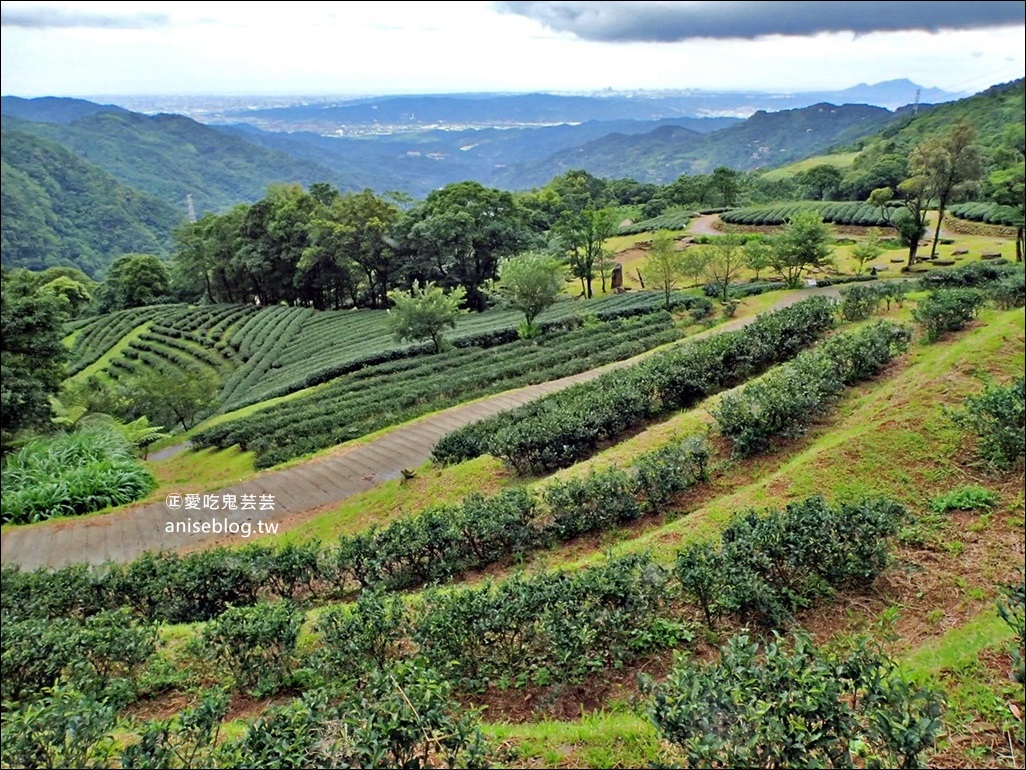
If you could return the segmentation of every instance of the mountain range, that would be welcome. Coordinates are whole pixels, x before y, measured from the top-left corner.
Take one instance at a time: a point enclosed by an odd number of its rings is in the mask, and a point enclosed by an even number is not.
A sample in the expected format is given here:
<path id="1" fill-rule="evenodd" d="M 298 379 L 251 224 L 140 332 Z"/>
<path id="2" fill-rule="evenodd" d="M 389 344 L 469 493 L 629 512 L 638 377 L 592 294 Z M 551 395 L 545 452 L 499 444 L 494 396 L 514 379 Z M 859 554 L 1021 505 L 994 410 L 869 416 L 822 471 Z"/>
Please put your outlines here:
<path id="1" fill-rule="evenodd" d="M 598 176 L 668 184 L 682 174 L 706 173 L 721 165 L 740 170 L 771 168 L 885 134 L 909 131 L 912 111 L 859 104 L 819 103 L 794 109 L 758 110 L 745 120 L 733 117 L 652 116 L 653 97 L 635 100 L 625 96 L 536 98 L 483 95 L 475 97 L 400 97 L 333 108 L 350 110 L 349 115 L 397 115 L 414 105 L 430 105 L 432 117 L 496 119 L 496 106 L 514 99 L 516 120 L 557 119 L 572 105 L 580 119 L 589 111 L 609 117 L 629 104 L 643 105 L 631 118 L 589 119 L 536 127 L 439 129 L 329 137 L 311 131 L 274 132 L 246 123 L 210 126 L 181 115 L 135 113 L 118 106 L 75 99 L 2 99 L 3 157 L 3 264 L 29 266 L 75 263 L 97 276 L 109 260 L 126 251 L 166 252 L 172 228 L 187 218 L 189 197 L 197 214 L 258 200 L 270 184 L 328 182 L 343 190 L 403 191 L 417 198 L 450 182 L 472 180 L 509 190 L 539 187 L 570 168 L 583 168 Z M 974 121 L 982 125 L 1022 120 L 1021 96 L 995 118 L 991 102 L 964 100 L 934 107 L 919 105 L 913 127 L 945 123 L 975 103 Z M 897 81 L 892 92 L 907 92 L 913 84 Z"/>

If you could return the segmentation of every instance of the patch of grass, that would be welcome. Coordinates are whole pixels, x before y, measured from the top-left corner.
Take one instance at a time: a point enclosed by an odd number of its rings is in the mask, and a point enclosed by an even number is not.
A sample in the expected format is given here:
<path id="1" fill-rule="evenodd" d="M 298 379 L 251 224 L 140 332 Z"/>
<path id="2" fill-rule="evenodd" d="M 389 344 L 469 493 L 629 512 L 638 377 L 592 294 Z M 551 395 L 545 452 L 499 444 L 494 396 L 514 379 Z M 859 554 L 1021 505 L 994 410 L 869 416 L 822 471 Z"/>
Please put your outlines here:
<path id="1" fill-rule="evenodd" d="M 998 503 L 998 496 L 993 492 L 983 487 L 975 485 L 961 486 L 935 498 L 931 502 L 931 509 L 936 513 L 944 513 L 951 510 L 970 511 L 980 510 L 989 511 Z"/>
<path id="2" fill-rule="evenodd" d="M 158 487 L 146 500 L 162 500 L 171 492 L 187 493 L 205 492 L 242 481 L 254 474 L 254 453 L 243 451 L 237 446 L 222 450 L 211 448 L 195 451 L 185 451 L 161 461 L 148 461 L 147 465 L 157 479 Z"/>
<path id="3" fill-rule="evenodd" d="M 589 767 L 649 767 L 659 754 L 660 741 L 654 723 L 649 719 L 629 711 L 603 711 L 586 714 L 577 722 L 544 721 L 518 725 L 487 723 L 483 725 L 485 735 L 493 745 L 503 746 L 515 753 L 516 759 L 510 766 L 566 768 Z"/>
<path id="4" fill-rule="evenodd" d="M 859 153 L 854 151 L 845 153 L 836 153 L 815 156 L 784 166 L 764 172 L 762 176 L 765 180 L 773 181 L 792 177 L 799 173 L 821 165 L 829 165 L 843 170 L 851 167 Z"/>

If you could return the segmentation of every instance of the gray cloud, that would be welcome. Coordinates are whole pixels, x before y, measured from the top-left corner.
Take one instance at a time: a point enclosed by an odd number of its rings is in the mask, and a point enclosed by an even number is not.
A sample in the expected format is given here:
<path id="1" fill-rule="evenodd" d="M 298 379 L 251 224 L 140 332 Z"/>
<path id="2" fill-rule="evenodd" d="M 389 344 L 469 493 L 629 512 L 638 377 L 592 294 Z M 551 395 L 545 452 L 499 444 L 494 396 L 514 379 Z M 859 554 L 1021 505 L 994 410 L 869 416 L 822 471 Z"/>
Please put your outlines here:
<path id="1" fill-rule="evenodd" d="M 918 30 L 932 32 L 948 29 L 969 29 L 1026 24 L 1026 5 L 1022 2 L 904 2 L 895 0 L 839 2 L 577 2 L 570 0 L 556 0 L 545 2 L 499 2 L 495 4 L 499 11 L 531 18 L 556 31 L 569 32 L 582 39 L 617 42 L 670 42 L 696 38 L 750 39 L 768 35 L 804 36 L 824 32 L 851 32 L 859 34 L 886 31 Z"/>
<path id="2" fill-rule="evenodd" d="M 3 7 L 0 11 L 0 26 L 32 29 L 65 28 L 141 29 L 146 28 L 167 27 L 170 23 L 169 17 L 163 14 L 153 13 L 141 13 L 121 15 L 83 11 L 69 8 L 49 7 L 29 7 L 13 8 Z"/>

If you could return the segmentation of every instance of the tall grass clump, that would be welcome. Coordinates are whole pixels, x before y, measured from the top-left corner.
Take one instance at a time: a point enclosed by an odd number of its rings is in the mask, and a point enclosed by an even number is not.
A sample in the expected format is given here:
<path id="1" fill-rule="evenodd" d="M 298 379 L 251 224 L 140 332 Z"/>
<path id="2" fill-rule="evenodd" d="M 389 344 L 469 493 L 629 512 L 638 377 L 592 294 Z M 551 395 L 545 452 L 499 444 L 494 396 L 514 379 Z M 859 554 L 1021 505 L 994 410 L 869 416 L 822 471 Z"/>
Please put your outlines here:
<path id="1" fill-rule="evenodd" d="M 125 504 L 142 498 L 156 486 L 155 478 L 135 457 L 133 446 L 121 435 L 103 426 L 93 426 L 75 431 L 35 440 L 7 458 L 2 469 L 2 494 L 0 500 L 3 524 L 37 522 L 57 517 L 80 515 L 112 506 Z"/>

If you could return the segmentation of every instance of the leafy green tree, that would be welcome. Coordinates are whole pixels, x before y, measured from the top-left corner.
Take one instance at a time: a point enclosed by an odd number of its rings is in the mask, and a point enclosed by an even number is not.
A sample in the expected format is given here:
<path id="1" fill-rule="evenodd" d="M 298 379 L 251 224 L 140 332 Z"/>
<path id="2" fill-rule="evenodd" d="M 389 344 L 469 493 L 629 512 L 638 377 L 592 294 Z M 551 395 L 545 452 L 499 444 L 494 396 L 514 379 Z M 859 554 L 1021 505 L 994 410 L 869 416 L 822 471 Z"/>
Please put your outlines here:
<path id="1" fill-rule="evenodd" d="M 293 304 L 310 300 L 303 293 L 302 281 L 296 282 L 297 269 L 304 252 L 310 245 L 310 222 L 321 205 L 298 184 L 271 186 L 264 198 L 248 207 L 238 232 L 238 256 L 254 295 L 265 305 L 283 302 Z"/>
<path id="2" fill-rule="evenodd" d="M 870 231 L 868 238 L 852 247 L 851 252 L 857 263 L 856 275 L 861 275 L 867 263 L 873 261 L 883 253 L 883 249 L 879 241 L 879 232 L 874 229 Z"/>
<path id="3" fill-rule="evenodd" d="M 407 212 L 396 225 L 397 241 L 410 259 L 410 277 L 433 281 L 445 287 L 463 286 L 469 308 L 478 311 L 486 308 L 485 284 L 496 277 L 499 261 L 503 258 L 523 251 L 533 244 L 531 234 L 525 223 L 524 213 L 511 193 L 487 188 L 476 182 L 459 182 L 432 192 L 423 203 Z"/>
<path id="4" fill-rule="evenodd" d="M 165 372 L 152 369 L 131 379 L 125 389 L 134 414 L 147 416 L 151 420 L 167 425 L 178 423 L 185 432 L 196 424 L 200 416 L 211 409 L 215 403 L 220 389 L 220 383 L 216 374 L 209 370 L 196 370 L 176 369 Z"/>
<path id="5" fill-rule="evenodd" d="M 401 215 L 396 205 L 368 190 L 362 192 L 335 196 L 311 222 L 311 247 L 306 250 L 299 264 L 301 272 L 313 274 L 334 296 L 333 305 L 340 308 L 342 295 L 355 290 L 356 276 L 351 273 L 363 273 L 363 291 L 370 308 L 387 306 L 387 296 L 399 267 L 399 259 L 390 233 Z M 361 299 L 354 296 L 353 300 L 356 304 Z"/>
<path id="6" fill-rule="evenodd" d="M 411 291 L 393 290 L 387 294 L 395 306 L 388 311 L 389 321 L 396 338 L 401 341 L 430 339 L 436 352 L 441 352 L 444 341 L 442 334 L 446 328 L 455 328 L 458 317 L 468 311 L 459 308 L 466 296 L 465 287 L 457 286 L 448 293 L 432 282 L 421 285 L 415 280 Z"/>
<path id="7" fill-rule="evenodd" d="M 525 338 L 533 337 L 538 332 L 533 322 L 541 312 L 556 302 L 563 285 L 560 262 L 547 255 L 535 252 L 528 252 L 524 254 L 502 260 L 499 269 L 499 283 L 495 292 L 505 304 L 523 313 L 525 317 L 525 323 L 520 329 L 520 337 Z"/>
<path id="8" fill-rule="evenodd" d="M 673 235 L 668 231 L 663 230 L 654 234 L 646 265 L 649 273 L 654 276 L 655 283 L 663 290 L 666 310 L 671 310 L 671 295 L 685 275 L 684 252 L 676 249 Z"/>
<path id="9" fill-rule="evenodd" d="M 61 341 L 63 335 L 62 324 L 65 318 L 65 304 L 55 294 L 34 290 L 30 279 L 11 275 L 4 269 L 0 275 L 2 286 L 0 293 L 0 324 L 3 330 L 0 345 L 2 364 L 0 368 L 0 402 L 2 406 L 2 429 L 0 433 L 0 451 L 7 452 L 18 432 L 34 429 L 45 429 L 49 426 L 50 410 L 49 398 L 59 392 L 67 351 Z"/>
<path id="10" fill-rule="evenodd" d="M 1024 219 L 1026 212 L 1024 205 L 1026 201 L 1026 164 L 1021 159 L 1018 163 L 1006 168 L 994 171 L 989 175 L 984 190 L 985 197 L 1001 205 L 1007 206 L 1017 211 L 1016 233 L 1016 262 L 1022 262 L 1024 250 Z"/>
<path id="11" fill-rule="evenodd" d="M 115 260 L 108 269 L 106 279 L 99 292 L 101 308 L 106 311 L 137 307 L 154 304 L 167 300 L 170 290 L 170 272 L 167 264 L 157 257 L 150 254 L 125 254 Z"/>
<path id="12" fill-rule="evenodd" d="M 820 164 L 796 174 L 796 181 L 803 186 L 804 197 L 814 200 L 833 200 L 840 189 L 844 176 L 842 171 L 835 166 L 827 164 Z"/>
<path id="13" fill-rule="evenodd" d="M 745 266 L 754 272 L 754 279 L 758 281 L 760 272 L 773 266 L 773 248 L 770 242 L 763 238 L 752 238 L 745 242 L 743 250 L 743 258 Z"/>
<path id="14" fill-rule="evenodd" d="M 936 170 L 945 164 L 946 152 L 940 140 L 933 136 L 916 145 L 912 150 L 909 159 L 909 168 L 910 176 L 897 186 L 905 209 L 894 216 L 892 223 L 898 231 L 901 242 L 909 248 L 908 267 L 911 268 L 915 263 L 920 240 L 927 231 L 927 221 L 928 207 L 935 192 L 934 182 Z"/>
<path id="15" fill-rule="evenodd" d="M 721 166 L 714 169 L 710 179 L 710 186 L 717 192 L 719 205 L 727 207 L 735 206 L 741 191 L 741 176 L 735 171 L 727 167 Z"/>
<path id="16" fill-rule="evenodd" d="M 67 276 L 60 276 L 40 286 L 40 292 L 48 293 L 56 297 L 65 304 L 69 317 L 78 317 L 88 306 L 92 300 L 92 296 L 86 285 Z"/>
<path id="17" fill-rule="evenodd" d="M 707 255 L 706 273 L 709 277 L 711 282 L 717 286 L 721 301 L 726 302 L 729 297 L 729 290 L 731 281 L 737 278 L 744 266 L 744 262 L 741 239 L 737 234 L 730 233 L 711 239 L 709 245 L 702 247 Z"/>
<path id="18" fill-rule="evenodd" d="M 829 231 L 819 211 L 800 211 L 790 218 L 773 243 L 773 269 L 793 288 L 800 286 L 802 274 L 809 270 L 829 265 L 831 261 L 831 249 L 829 243 Z"/>
<path id="19" fill-rule="evenodd" d="M 933 189 L 933 197 L 937 206 L 937 216 L 931 253 L 931 257 L 935 257 L 942 223 L 948 204 L 957 197 L 978 189 L 983 178 L 984 169 L 980 148 L 976 145 L 977 131 L 967 119 L 961 118 L 951 128 L 941 139 L 942 152 L 935 156 L 936 164 L 929 169 L 931 185 Z"/>
<path id="20" fill-rule="evenodd" d="M 615 212 L 610 209 L 587 209 L 578 213 L 570 212 L 565 213 L 556 224 L 555 231 L 563 252 L 567 256 L 575 276 L 581 281 L 583 295 L 589 299 L 593 297 L 592 283 L 597 269 L 602 273 L 603 284 L 602 289 L 605 293 L 604 261 L 608 259 L 608 254 L 605 248 L 605 241 L 617 233 L 617 224 Z"/>

